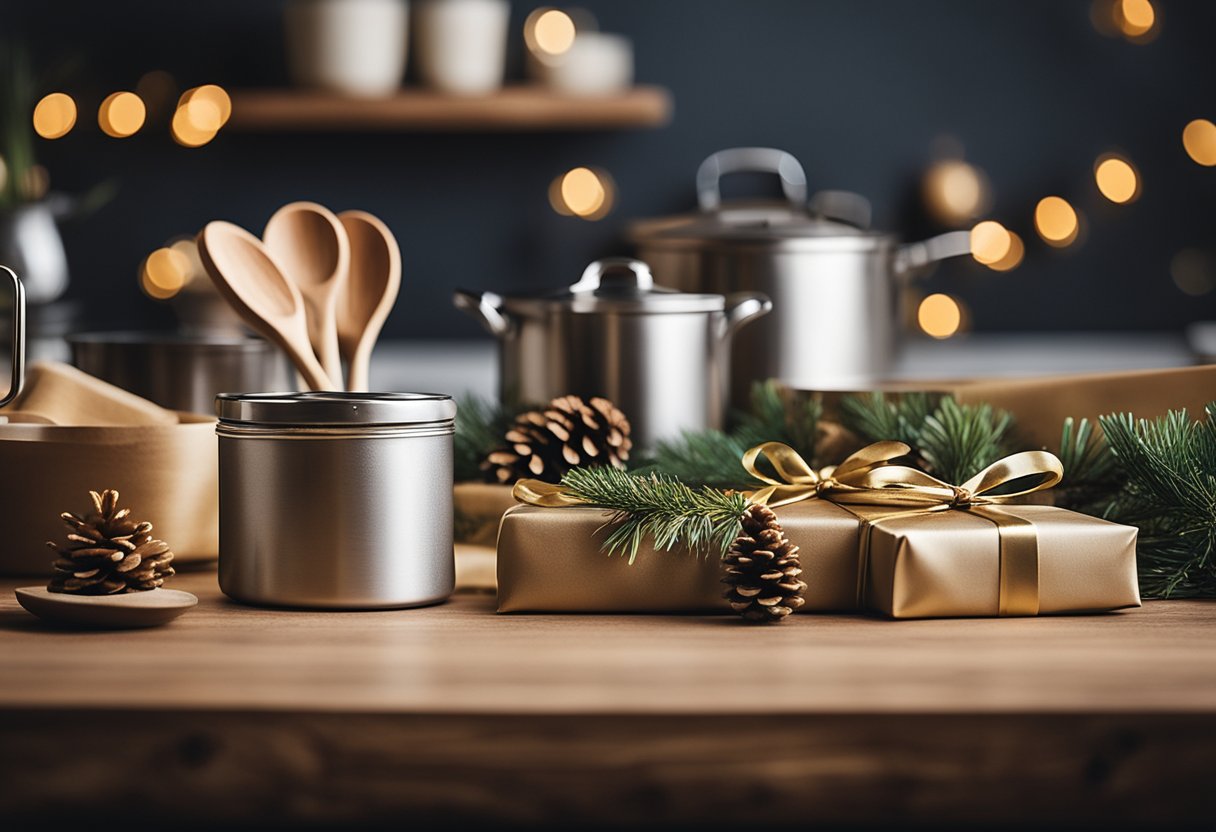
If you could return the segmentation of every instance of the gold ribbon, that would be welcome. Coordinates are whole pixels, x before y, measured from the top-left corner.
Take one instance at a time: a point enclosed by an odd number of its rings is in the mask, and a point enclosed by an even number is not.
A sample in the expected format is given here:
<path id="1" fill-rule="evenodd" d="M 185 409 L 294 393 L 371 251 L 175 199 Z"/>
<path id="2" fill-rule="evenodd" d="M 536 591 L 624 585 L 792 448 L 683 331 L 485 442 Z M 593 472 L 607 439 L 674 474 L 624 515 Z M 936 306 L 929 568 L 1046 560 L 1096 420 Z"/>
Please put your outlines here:
<path id="1" fill-rule="evenodd" d="M 512 489 L 512 496 L 517 501 L 540 507 L 565 507 L 586 505 L 586 503 L 573 495 L 561 485 L 551 483 L 536 479 L 521 479 L 516 482 Z"/>

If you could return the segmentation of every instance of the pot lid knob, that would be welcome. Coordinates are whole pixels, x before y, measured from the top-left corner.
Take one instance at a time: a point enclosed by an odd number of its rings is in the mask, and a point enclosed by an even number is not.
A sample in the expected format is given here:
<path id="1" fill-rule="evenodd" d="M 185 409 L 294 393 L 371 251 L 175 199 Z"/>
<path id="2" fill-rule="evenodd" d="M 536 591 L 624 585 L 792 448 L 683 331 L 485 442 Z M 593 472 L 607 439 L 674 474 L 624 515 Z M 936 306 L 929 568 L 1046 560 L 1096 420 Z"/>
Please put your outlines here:
<path id="1" fill-rule="evenodd" d="M 649 267 L 645 262 L 631 258 L 619 257 L 599 259 L 590 264 L 584 271 L 579 281 L 570 287 L 570 291 L 575 294 L 594 293 L 600 290 L 604 282 L 605 275 L 625 273 L 629 277 L 624 277 L 622 282 L 626 288 L 640 292 L 648 292 L 654 288 L 653 276 Z"/>

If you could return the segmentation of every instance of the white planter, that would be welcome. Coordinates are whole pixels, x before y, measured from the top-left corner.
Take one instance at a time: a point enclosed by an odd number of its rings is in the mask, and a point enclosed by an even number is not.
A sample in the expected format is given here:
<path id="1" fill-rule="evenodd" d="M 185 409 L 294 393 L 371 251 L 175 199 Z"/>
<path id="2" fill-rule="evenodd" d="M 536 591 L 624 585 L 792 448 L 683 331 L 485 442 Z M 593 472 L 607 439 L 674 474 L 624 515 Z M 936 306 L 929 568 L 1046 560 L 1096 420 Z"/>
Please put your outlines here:
<path id="1" fill-rule="evenodd" d="M 285 10 L 286 43 L 290 74 L 296 84 L 361 97 L 379 97 L 391 95 L 400 88 L 407 56 L 409 13 L 407 0 L 289 0 Z"/>
<path id="2" fill-rule="evenodd" d="M 415 60 L 419 77 L 425 84 L 443 92 L 460 95 L 484 95 L 498 90 L 503 84 L 510 6 L 509 0 L 417 0 L 414 14 Z"/>

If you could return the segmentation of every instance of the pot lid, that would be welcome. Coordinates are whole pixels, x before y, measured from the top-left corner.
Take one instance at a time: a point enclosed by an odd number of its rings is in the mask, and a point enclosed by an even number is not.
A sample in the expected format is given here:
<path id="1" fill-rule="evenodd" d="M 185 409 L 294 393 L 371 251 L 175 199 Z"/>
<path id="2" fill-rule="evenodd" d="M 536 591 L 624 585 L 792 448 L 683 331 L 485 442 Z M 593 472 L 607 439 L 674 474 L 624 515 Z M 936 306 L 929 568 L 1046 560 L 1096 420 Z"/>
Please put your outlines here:
<path id="1" fill-rule="evenodd" d="M 300 393 L 277 393 L 221 394 L 216 397 L 216 410 L 221 422 L 260 425 L 323 426 L 391 425 L 437 423 L 449 423 L 455 418 L 456 405 L 449 395 L 422 393 L 387 393 L 304 392 Z"/>
<path id="2" fill-rule="evenodd" d="M 507 311 L 549 310 L 555 306 L 568 308 L 575 313 L 625 312 L 654 314 L 722 311 L 726 307 L 723 295 L 686 293 L 656 285 L 649 267 L 645 262 L 628 258 L 604 258 L 589 265 L 578 282 L 568 287 L 535 293 L 505 296 L 501 302 Z"/>
<path id="3" fill-rule="evenodd" d="M 870 206 L 863 196 L 843 191 L 821 191 L 808 201 L 805 172 L 792 154 L 772 148 L 733 148 L 713 154 L 702 163 L 697 173 L 698 211 L 690 214 L 640 221 L 630 227 L 629 236 L 636 244 L 681 247 L 713 245 L 717 243 L 774 245 L 779 247 L 860 250 L 876 248 L 892 239 L 888 234 L 869 230 Z M 785 201 L 722 202 L 720 192 L 720 177 L 735 172 L 773 173 L 780 178 Z"/>

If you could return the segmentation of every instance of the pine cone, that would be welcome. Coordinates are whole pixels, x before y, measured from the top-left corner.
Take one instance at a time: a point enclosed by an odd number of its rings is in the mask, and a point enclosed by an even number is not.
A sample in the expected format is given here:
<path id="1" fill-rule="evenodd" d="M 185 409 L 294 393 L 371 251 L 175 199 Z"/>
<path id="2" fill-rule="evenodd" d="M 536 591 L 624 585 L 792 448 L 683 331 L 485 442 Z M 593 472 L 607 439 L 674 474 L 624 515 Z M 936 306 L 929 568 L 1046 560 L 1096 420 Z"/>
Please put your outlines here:
<path id="1" fill-rule="evenodd" d="M 610 465 L 622 469 L 632 447 L 629 419 L 611 402 L 603 398 L 591 398 L 589 404 L 576 396 L 565 396 L 551 401 L 543 410 L 526 412 L 517 417 L 505 436 L 507 446 L 491 452 L 480 466 L 489 482 L 509 483 L 524 477 L 534 477 L 556 484 L 570 468 L 588 465 Z"/>
<path id="2" fill-rule="evenodd" d="M 797 547 L 789 542 L 773 511 L 764 505 L 751 505 L 741 518 L 742 529 L 724 560 L 725 577 L 721 581 L 730 587 L 724 594 L 732 609 L 748 622 L 779 622 L 804 603 L 801 593 L 807 586 L 799 577 L 801 571 Z"/>
<path id="3" fill-rule="evenodd" d="M 155 589 L 176 572 L 170 564 L 174 556 L 165 542 L 151 537 L 152 523 L 132 521 L 129 509 L 117 509 L 119 494 L 114 489 L 101 492 L 90 491 L 95 511 L 83 518 L 68 512 L 60 515 L 70 530 L 65 544 L 46 543 L 58 556 L 53 565 L 55 573 L 49 585 L 49 591 L 87 595 L 104 595 Z"/>

